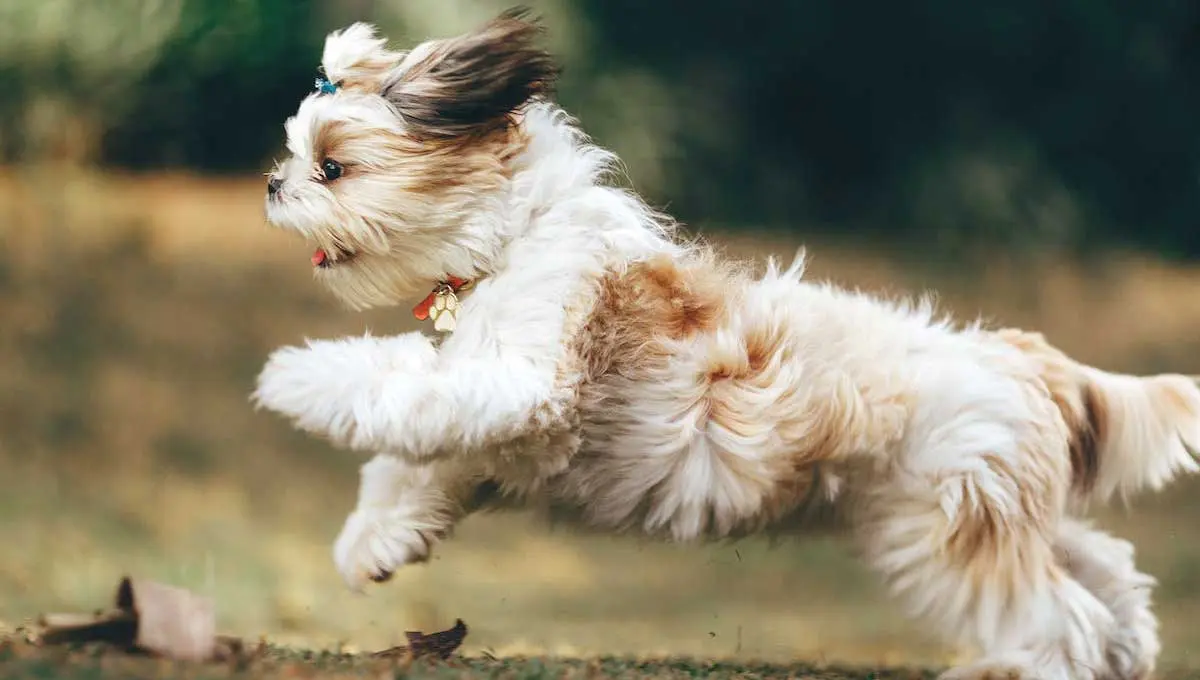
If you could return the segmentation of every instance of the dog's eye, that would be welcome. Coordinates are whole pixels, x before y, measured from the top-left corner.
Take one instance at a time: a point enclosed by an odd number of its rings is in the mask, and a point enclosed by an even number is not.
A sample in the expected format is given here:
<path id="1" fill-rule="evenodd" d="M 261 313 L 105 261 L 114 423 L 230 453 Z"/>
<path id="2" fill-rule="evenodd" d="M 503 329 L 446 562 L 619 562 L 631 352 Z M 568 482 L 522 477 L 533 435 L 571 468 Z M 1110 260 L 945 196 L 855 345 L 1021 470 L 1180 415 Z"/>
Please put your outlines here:
<path id="1" fill-rule="evenodd" d="M 343 168 L 341 164 L 332 159 L 327 159 L 323 161 L 321 168 L 325 181 L 332 181 L 337 179 L 343 174 Z"/>

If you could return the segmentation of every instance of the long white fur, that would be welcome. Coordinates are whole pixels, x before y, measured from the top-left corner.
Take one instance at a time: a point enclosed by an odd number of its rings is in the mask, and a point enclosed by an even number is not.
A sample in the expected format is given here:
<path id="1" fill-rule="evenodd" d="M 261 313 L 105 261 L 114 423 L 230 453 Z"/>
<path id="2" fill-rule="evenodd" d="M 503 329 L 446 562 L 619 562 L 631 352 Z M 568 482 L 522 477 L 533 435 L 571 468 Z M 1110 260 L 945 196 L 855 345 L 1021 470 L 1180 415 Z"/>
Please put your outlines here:
<path id="1" fill-rule="evenodd" d="M 617 158 L 592 144 L 558 106 L 537 100 L 522 110 L 519 126 L 528 141 L 508 181 L 495 194 L 458 196 L 452 205 L 424 205 L 420 196 L 386 196 L 388 208 L 349 216 L 312 176 L 312 131 L 325 120 L 403 132 L 403 122 L 375 97 L 349 92 L 306 99 L 286 126 L 291 157 L 280 169 L 286 201 L 267 201 L 270 220 L 323 245 L 352 244 L 365 253 L 354 274 L 323 274 L 323 282 L 353 307 L 398 303 L 424 296 L 445 270 L 480 278 L 464 301 L 457 330 L 438 345 L 422 334 L 313 341 L 274 352 L 260 376 L 254 399 L 307 430 L 374 457 L 363 468 L 359 502 L 334 546 L 337 567 L 352 588 L 423 558 L 468 507 L 468 497 L 483 478 L 530 497 L 542 492 L 583 508 L 583 521 L 602 528 L 626 527 L 639 503 L 651 503 L 640 529 L 686 541 L 701 536 L 709 507 L 738 520 L 761 511 L 766 483 L 730 475 L 724 456 L 765 465 L 782 454 L 770 429 L 735 436 L 703 422 L 693 371 L 710 357 L 737 353 L 742 332 L 772 324 L 790 329 L 795 352 L 780 370 L 779 385 L 804 385 L 787 397 L 799 418 L 836 401 L 849 414 L 840 445 L 845 463 L 831 478 L 844 487 L 862 552 L 916 616 L 928 617 L 950 638 L 981 647 L 982 661 L 947 672 L 946 678 L 978 678 L 995 671 L 1030 678 L 1139 678 L 1152 671 L 1159 646 L 1147 590 L 1154 580 L 1135 570 L 1130 546 L 1062 516 L 1046 534 L 1025 525 L 1021 487 L 996 469 L 1023 470 L 1029 466 L 1029 441 L 1061 441 L 1061 451 L 1044 452 L 1052 482 L 1044 500 L 1057 513 L 1069 505 L 1065 428 L 1019 353 L 974 328 L 960 330 L 934 317 L 930 306 L 892 303 L 803 279 L 803 258 L 782 272 L 774 263 L 752 287 L 732 292 L 738 309 L 727 331 L 678 348 L 679 361 L 657 382 L 626 385 L 635 409 L 579 429 L 557 373 L 566 354 L 572 302 L 605 273 L 661 254 L 683 257 L 690 247 L 676 238 L 669 220 L 649 209 L 635 194 L 607 185 Z M 1102 462 L 1097 496 L 1161 484 L 1197 466 L 1173 429 L 1179 419 L 1162 418 L 1145 433 L 1130 426 Z M 986 510 L 1009 546 L 1033 542 L 990 573 L 966 573 L 949 563 L 932 538 Z M 355 73 L 354 64 L 384 48 L 372 31 L 360 25 L 330 37 L 323 62 L 329 74 Z M 862 394 L 861 386 L 909 401 L 891 411 Z M 1150 405 L 1127 407 L 1123 422 L 1141 422 Z M 784 392 L 760 393 L 764 409 Z"/>

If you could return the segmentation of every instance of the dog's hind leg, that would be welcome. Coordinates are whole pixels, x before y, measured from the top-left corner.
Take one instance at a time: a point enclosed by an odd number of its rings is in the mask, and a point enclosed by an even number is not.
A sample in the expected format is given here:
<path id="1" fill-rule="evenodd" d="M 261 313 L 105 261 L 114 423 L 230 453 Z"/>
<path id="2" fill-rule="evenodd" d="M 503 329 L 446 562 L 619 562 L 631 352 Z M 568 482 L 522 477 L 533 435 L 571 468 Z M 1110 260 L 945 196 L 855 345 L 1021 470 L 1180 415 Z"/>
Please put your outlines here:
<path id="1" fill-rule="evenodd" d="M 907 497 L 893 495 L 878 498 L 872 518 L 859 525 L 873 566 L 883 573 L 890 589 L 906 603 L 911 615 L 932 621 L 949 640 L 980 650 L 979 661 L 947 671 L 940 680 L 981 680 L 985 678 L 1011 678 L 1015 680 L 1096 680 L 1107 677 L 1106 653 L 1116 648 L 1112 642 L 1120 624 L 1104 601 L 1056 558 L 1051 537 L 1042 534 L 1017 498 L 1008 498 L 996 491 L 1013 483 L 1006 470 L 998 469 L 943 480 L 935 496 L 918 492 Z"/>
<path id="2" fill-rule="evenodd" d="M 909 432 L 892 468 L 864 487 L 856 505 L 856 526 L 869 560 L 884 576 L 892 591 L 907 604 L 911 614 L 932 621 L 949 639 L 975 647 L 982 653 L 978 662 L 949 670 L 943 679 L 967 680 L 1000 677 L 1046 680 L 1090 680 L 1109 677 L 1106 654 L 1120 625 L 1110 608 L 1056 553 L 1071 476 L 1064 423 L 1034 375 L 1023 373 L 1018 366 L 1005 374 L 968 361 L 949 366 L 945 361 L 923 374 L 921 400 Z"/>

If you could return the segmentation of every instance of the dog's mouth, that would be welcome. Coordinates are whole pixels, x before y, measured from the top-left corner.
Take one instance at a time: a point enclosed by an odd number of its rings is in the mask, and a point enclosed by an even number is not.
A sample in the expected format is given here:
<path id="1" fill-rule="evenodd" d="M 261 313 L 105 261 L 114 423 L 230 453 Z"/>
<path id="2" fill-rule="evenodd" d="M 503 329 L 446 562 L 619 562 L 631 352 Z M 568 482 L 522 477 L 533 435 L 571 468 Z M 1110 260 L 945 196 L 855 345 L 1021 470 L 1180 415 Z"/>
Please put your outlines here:
<path id="1" fill-rule="evenodd" d="M 314 252 L 311 258 L 312 265 L 316 268 L 325 269 L 351 261 L 358 255 L 355 252 L 336 246 L 331 250 L 318 247 Z"/>

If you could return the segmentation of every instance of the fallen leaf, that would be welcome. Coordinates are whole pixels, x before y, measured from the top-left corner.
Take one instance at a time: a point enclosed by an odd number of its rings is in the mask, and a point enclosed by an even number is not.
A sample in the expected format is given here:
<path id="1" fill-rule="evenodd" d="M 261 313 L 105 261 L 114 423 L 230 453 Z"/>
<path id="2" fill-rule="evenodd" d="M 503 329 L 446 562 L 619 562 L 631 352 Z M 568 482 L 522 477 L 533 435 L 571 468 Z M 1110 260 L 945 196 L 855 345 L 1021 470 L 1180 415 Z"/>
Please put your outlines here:
<path id="1" fill-rule="evenodd" d="M 420 632 L 410 631 L 404 632 L 409 644 L 390 648 L 377 652 L 371 655 L 377 657 L 409 657 L 413 658 L 430 657 L 436 657 L 444 660 L 450 657 L 453 652 L 461 646 L 468 632 L 468 626 L 460 619 L 456 619 L 455 625 L 448 630 L 432 633 L 427 635 Z"/>
<path id="2" fill-rule="evenodd" d="M 156 582 L 125 577 L 117 587 L 115 609 L 91 614 L 49 614 L 41 617 L 39 639 L 42 644 L 100 642 L 174 659 L 199 661 L 212 659 L 223 653 L 231 653 L 237 647 L 227 638 L 218 639 L 215 630 L 215 610 L 212 599 L 197 595 L 185 589 Z"/>

